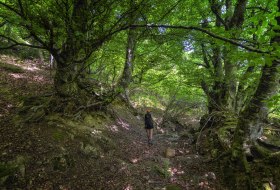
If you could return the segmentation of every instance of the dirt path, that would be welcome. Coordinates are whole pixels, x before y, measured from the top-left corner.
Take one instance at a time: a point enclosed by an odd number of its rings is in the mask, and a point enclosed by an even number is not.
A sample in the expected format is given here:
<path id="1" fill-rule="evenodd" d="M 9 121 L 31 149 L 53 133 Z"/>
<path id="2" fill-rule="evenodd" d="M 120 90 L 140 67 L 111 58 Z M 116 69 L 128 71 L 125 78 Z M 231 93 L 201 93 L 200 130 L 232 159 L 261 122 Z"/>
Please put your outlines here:
<path id="1" fill-rule="evenodd" d="M 145 131 L 143 127 L 143 120 L 139 117 L 128 117 L 129 113 L 122 113 L 121 109 L 116 110 L 118 121 L 118 133 L 114 133 L 114 138 L 121 148 L 120 157 L 130 163 L 125 169 L 127 174 L 126 181 L 126 185 L 125 190 L 138 189 L 148 190 L 151 189 L 171 189 L 187 189 L 191 190 L 202 189 L 225 189 L 220 184 L 219 174 L 215 171 L 219 170 L 213 164 L 205 163 L 206 158 L 203 157 L 197 154 L 193 146 L 189 144 L 188 139 L 183 139 L 175 132 L 167 134 L 155 129 L 154 139 L 154 143 L 152 146 L 148 145 Z M 175 151 L 175 155 L 171 157 L 166 156 L 167 149 Z M 130 118 L 126 120 L 119 118 Z"/>

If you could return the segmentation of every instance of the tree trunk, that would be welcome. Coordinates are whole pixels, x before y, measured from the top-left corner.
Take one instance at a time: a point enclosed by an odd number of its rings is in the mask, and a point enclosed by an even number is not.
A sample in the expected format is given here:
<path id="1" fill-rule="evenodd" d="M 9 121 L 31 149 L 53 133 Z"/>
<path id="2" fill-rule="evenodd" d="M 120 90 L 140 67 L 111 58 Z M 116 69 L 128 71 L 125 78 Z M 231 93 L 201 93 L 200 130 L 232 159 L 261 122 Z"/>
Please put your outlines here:
<path id="1" fill-rule="evenodd" d="M 231 45 L 224 47 L 223 55 L 224 59 L 225 80 L 225 90 L 224 103 L 227 107 L 226 108 L 232 112 L 236 111 L 235 110 L 235 106 L 237 89 L 236 90 L 237 82 L 237 65 L 236 63 L 232 61 L 231 55 L 236 52 L 237 52 L 237 47 L 234 47 Z"/>
<path id="2" fill-rule="evenodd" d="M 137 36 L 136 29 L 134 29 L 130 28 L 128 31 L 127 41 L 126 54 L 125 62 L 123 71 L 122 76 L 120 80 L 119 84 L 124 91 L 126 91 L 132 79 L 133 68 L 133 64 L 135 55 L 135 52 L 137 40 Z M 133 12 L 132 11 L 129 15 L 129 22 L 130 24 L 134 24 L 138 16 L 138 14 L 133 14 Z M 136 5 L 135 2 L 132 0 L 130 0 L 130 9 L 134 10 Z"/>
<path id="3" fill-rule="evenodd" d="M 76 96 L 79 94 L 80 90 L 78 85 L 81 69 L 85 64 L 84 62 L 82 63 L 77 63 L 75 60 L 77 59 L 77 55 L 73 52 L 72 46 L 66 46 L 65 50 L 59 54 L 56 54 L 54 57 L 56 64 L 54 80 L 54 85 L 55 89 L 59 96 L 66 97 L 71 97 Z"/>
<path id="4" fill-rule="evenodd" d="M 79 91 L 78 80 L 77 72 L 74 64 L 69 63 L 66 67 L 63 67 L 59 64 L 57 64 L 56 72 L 55 74 L 54 81 L 54 85 L 55 89 L 59 96 L 65 97 L 69 97 L 78 95 Z"/>
<path id="5" fill-rule="evenodd" d="M 265 65 L 262 71 L 262 76 L 256 92 L 248 105 L 245 110 L 241 112 L 235 132 L 233 141 L 232 150 L 232 160 L 237 163 L 239 169 L 248 173 L 251 171 L 247 162 L 245 152 L 253 141 L 254 141 L 261 135 L 262 131 L 262 120 L 266 115 L 266 107 L 265 102 L 276 90 L 278 86 L 279 76 L 277 69 L 279 69 L 279 61 L 274 60 L 272 66 Z M 250 183 L 247 180 L 248 185 Z M 245 184 L 240 184 L 241 186 Z"/>
<path id="6" fill-rule="evenodd" d="M 246 81 L 247 83 L 247 79 L 253 72 L 255 67 L 253 66 L 249 66 L 246 70 L 246 71 L 243 75 L 239 81 L 239 83 L 236 98 L 235 108 L 235 112 L 239 115 L 244 109 L 244 108 L 248 102 L 247 100 L 249 100 L 250 96 L 251 95 L 247 92 L 253 92 L 256 90 L 254 85 L 249 85 L 247 88 Z"/>
<path id="7" fill-rule="evenodd" d="M 213 47 L 213 51 L 212 62 L 214 70 L 214 76 L 213 74 L 214 82 L 212 88 L 208 88 L 209 90 L 208 95 L 207 93 L 209 105 L 208 104 L 209 114 L 216 111 L 223 111 L 227 110 L 233 113 L 235 112 L 235 107 L 237 91 L 237 76 L 236 78 L 237 70 L 237 65 L 232 61 L 231 56 L 232 52 L 237 52 L 237 47 L 230 45 L 222 47 L 216 46 Z M 232 37 L 237 38 L 244 22 L 245 8 L 248 0 L 238 0 L 236 3 L 233 12 L 232 3 L 230 0 L 225 2 L 227 14 L 228 15 L 224 20 L 222 17 L 222 3 L 215 1 L 210 1 L 211 10 L 216 17 L 216 27 L 224 27 L 225 30 L 231 33 Z"/>
<path id="8" fill-rule="evenodd" d="M 262 69 L 262 75 L 259 82 L 257 89 L 249 103 L 244 110 L 241 112 L 235 132 L 233 141 L 232 152 L 232 160 L 237 162 L 242 159 L 242 162 L 239 162 L 239 166 L 249 172 L 248 164 L 245 155 L 244 146 L 247 146 L 253 142 L 258 136 L 261 131 L 262 123 L 262 119 L 267 115 L 266 105 L 265 101 L 271 97 L 279 88 L 279 72 L 280 62 L 278 56 L 274 54 L 272 65 L 268 59 L 266 65 Z M 271 39 L 271 43 L 274 47 L 280 45 L 280 41 L 279 30 L 274 30 L 275 36 Z M 277 23 L 279 27 L 280 24 L 280 17 L 276 17 Z M 280 0 L 278 0 L 278 6 L 280 9 Z"/>
<path id="9" fill-rule="evenodd" d="M 136 34 L 134 30 L 135 29 L 129 29 L 128 34 L 127 40 L 126 57 L 123 72 L 122 76 L 120 80 L 120 86 L 124 89 L 126 89 L 129 85 L 132 79 L 133 68 L 134 54 L 136 46 Z"/>
<path id="10" fill-rule="evenodd" d="M 221 56 L 222 56 L 221 52 L 220 47 L 214 47 L 213 50 L 213 58 L 212 60 L 214 68 L 214 83 L 212 91 L 210 92 L 211 96 L 211 98 L 209 106 L 209 112 L 210 114 L 215 111 L 222 111 L 224 108 L 225 103 L 224 99 L 225 97 L 224 78 L 223 65 Z"/>

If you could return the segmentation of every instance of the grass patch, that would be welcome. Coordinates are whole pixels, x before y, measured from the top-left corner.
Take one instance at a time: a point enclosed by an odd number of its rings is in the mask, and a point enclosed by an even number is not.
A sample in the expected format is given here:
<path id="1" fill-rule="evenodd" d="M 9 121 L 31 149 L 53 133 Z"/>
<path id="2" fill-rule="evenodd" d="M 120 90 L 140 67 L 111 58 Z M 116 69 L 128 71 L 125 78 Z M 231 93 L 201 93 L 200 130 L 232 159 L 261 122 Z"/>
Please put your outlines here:
<path id="1" fill-rule="evenodd" d="M 8 72 L 17 73 L 22 73 L 24 72 L 24 68 L 23 70 L 22 68 L 18 66 L 5 63 L 1 62 L 0 63 L 0 69 L 3 69 Z"/>

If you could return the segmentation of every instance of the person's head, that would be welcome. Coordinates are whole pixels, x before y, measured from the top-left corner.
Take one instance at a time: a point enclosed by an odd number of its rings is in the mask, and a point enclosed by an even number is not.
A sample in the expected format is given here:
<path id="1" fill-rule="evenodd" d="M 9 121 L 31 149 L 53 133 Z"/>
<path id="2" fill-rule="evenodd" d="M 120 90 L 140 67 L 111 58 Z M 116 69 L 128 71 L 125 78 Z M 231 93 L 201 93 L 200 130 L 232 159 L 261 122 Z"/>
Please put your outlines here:
<path id="1" fill-rule="evenodd" d="M 149 113 L 152 111 L 149 109 L 146 110 L 148 114 Z"/>

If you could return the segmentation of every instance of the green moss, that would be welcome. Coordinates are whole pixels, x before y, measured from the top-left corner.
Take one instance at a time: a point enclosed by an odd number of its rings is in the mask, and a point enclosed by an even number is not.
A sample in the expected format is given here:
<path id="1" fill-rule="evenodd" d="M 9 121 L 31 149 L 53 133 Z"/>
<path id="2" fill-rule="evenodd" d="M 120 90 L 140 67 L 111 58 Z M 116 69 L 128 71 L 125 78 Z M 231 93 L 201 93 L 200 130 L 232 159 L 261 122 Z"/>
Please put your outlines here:
<path id="1" fill-rule="evenodd" d="M 67 135 L 66 132 L 61 131 L 61 130 L 58 129 L 54 131 L 52 135 L 54 139 L 59 141 L 65 139 Z"/>
<path id="2" fill-rule="evenodd" d="M 174 184 L 170 184 L 166 186 L 165 189 L 168 190 L 181 190 L 183 189 L 178 186 Z"/>
<path id="3" fill-rule="evenodd" d="M 99 139 L 97 139 L 96 143 L 101 147 L 103 151 L 108 152 L 114 149 L 116 149 L 116 145 L 110 138 L 106 138 L 108 137 L 102 135 Z"/>
<path id="4" fill-rule="evenodd" d="M 95 120 L 90 114 L 86 114 L 84 118 L 84 122 L 86 125 L 90 127 L 94 127 L 95 121 Z"/>
<path id="5" fill-rule="evenodd" d="M 258 154 L 258 157 L 263 158 L 264 158 L 270 155 L 271 152 L 267 149 L 263 147 L 258 145 L 259 144 L 255 144 L 252 148 L 253 151 L 254 149 L 254 152 Z"/>
<path id="6" fill-rule="evenodd" d="M 17 73 L 23 73 L 24 71 L 21 67 L 14 65 L 4 63 L 0 62 L 0 68 L 1 68 L 8 72 Z"/>
<path id="7" fill-rule="evenodd" d="M 9 164 L 6 164 L 0 163 L 0 178 L 10 175 L 11 175 L 19 168 L 15 165 Z"/>
<path id="8" fill-rule="evenodd" d="M 278 131 L 275 131 L 271 129 L 270 131 L 270 129 L 266 129 L 265 131 L 265 135 L 267 138 L 266 142 L 269 144 L 270 144 L 280 147 L 280 139 L 278 133 Z"/>
<path id="9" fill-rule="evenodd" d="M 214 159 L 215 158 L 218 156 L 218 149 L 212 149 L 211 151 L 211 155 Z"/>

